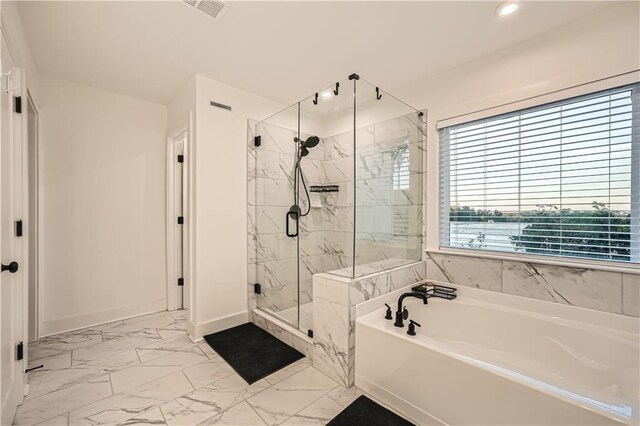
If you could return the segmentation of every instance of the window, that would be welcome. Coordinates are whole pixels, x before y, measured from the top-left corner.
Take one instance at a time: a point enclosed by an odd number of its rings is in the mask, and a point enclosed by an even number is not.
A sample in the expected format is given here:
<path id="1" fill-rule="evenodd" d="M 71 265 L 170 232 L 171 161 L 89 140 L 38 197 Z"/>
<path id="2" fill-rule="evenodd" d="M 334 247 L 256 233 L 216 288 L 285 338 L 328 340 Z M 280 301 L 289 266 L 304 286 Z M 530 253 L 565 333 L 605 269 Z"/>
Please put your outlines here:
<path id="1" fill-rule="evenodd" d="M 440 164 L 441 246 L 448 247 L 594 259 L 625 262 L 640 262 L 640 103 L 640 84 L 636 84 L 440 129 Z"/>
<path id="2" fill-rule="evenodd" d="M 393 154 L 393 174 L 392 178 L 393 182 L 394 197 L 393 202 L 393 235 L 395 240 L 400 241 L 405 241 L 408 239 L 409 227 L 409 206 L 401 201 L 407 197 L 401 192 L 410 190 L 410 157 L 409 146 L 405 145 L 397 149 Z"/>
<path id="3" fill-rule="evenodd" d="M 395 151 L 393 154 L 393 190 L 408 190 L 410 186 L 410 182 L 409 163 L 410 159 L 408 146 L 403 146 Z"/>

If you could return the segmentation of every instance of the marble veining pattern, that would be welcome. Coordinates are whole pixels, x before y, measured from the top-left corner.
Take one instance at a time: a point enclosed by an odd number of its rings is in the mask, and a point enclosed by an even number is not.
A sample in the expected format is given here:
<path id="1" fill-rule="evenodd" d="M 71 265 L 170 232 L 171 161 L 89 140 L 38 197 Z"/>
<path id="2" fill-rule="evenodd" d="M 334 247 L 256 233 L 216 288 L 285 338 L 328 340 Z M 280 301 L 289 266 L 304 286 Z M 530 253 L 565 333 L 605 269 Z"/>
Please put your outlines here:
<path id="1" fill-rule="evenodd" d="M 407 265 L 405 259 L 386 259 L 382 265 L 373 265 L 365 277 L 352 279 L 326 273 L 315 275 L 313 288 L 314 306 L 314 366 L 327 375 L 347 387 L 354 385 L 355 371 L 355 305 L 409 284 L 423 281 L 426 277 L 426 265 L 424 261 L 415 262 Z M 383 272 L 371 273 L 381 269 L 388 269 Z"/>
<path id="2" fill-rule="evenodd" d="M 204 342 L 193 343 L 187 336 L 184 311 L 158 313 L 79 331 L 43 338 L 40 343 L 29 345 L 29 367 L 44 366 L 29 373 L 30 394 L 19 408 L 14 421 L 15 425 L 176 425 L 217 424 L 221 425 L 324 424 L 362 393 L 356 389 L 346 389 L 314 368 L 310 359 L 304 358 L 250 386 L 220 357 Z M 162 338 L 163 331 L 172 331 Z M 301 342 L 291 341 L 295 347 Z"/>
<path id="3" fill-rule="evenodd" d="M 478 258 L 471 255 L 436 253 L 426 253 L 427 279 L 446 282 L 456 285 L 472 286 L 477 288 L 573 306 L 638 317 L 640 316 L 640 275 L 636 274 L 568 266 L 552 265 L 530 262 L 482 258 Z"/>

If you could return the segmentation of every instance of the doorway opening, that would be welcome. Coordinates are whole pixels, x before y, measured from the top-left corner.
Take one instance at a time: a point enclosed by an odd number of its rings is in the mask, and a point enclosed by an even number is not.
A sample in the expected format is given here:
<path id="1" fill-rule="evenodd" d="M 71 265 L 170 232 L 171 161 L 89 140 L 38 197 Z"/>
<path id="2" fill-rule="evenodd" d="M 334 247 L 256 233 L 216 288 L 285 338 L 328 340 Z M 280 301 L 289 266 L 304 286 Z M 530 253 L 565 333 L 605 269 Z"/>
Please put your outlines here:
<path id="1" fill-rule="evenodd" d="M 189 290 L 188 273 L 186 268 L 188 232 L 190 225 L 188 210 L 188 166 L 189 162 L 187 157 L 189 134 L 187 126 L 169 136 L 167 148 L 167 244 L 167 300 L 168 310 L 181 309 L 189 309 Z"/>

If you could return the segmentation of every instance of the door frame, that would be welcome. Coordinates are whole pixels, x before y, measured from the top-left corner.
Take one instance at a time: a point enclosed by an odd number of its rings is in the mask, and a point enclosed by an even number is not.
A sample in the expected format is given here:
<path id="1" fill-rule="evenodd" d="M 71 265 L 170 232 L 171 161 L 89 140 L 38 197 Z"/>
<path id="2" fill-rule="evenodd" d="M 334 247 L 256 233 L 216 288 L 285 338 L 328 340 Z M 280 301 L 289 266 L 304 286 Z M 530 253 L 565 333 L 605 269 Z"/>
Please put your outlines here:
<path id="1" fill-rule="evenodd" d="M 177 274 L 176 267 L 176 249 L 177 243 L 175 231 L 176 227 L 175 208 L 175 181 L 178 165 L 176 158 L 177 154 L 176 146 L 179 141 L 185 140 L 183 151 L 184 159 L 181 166 L 183 170 L 182 191 L 183 196 L 182 200 L 184 221 L 183 228 L 182 264 L 184 284 L 182 288 L 182 309 L 188 309 L 191 304 L 189 295 L 191 290 L 189 263 L 189 247 L 191 223 L 190 205 L 191 195 L 189 181 L 191 168 L 190 147 L 192 139 L 189 125 L 185 125 L 170 134 L 167 138 L 166 209 L 165 217 L 166 227 L 166 274 L 167 296 L 167 310 L 179 309 L 180 297 L 181 290 L 176 281 Z"/>
<path id="2" fill-rule="evenodd" d="M 23 176 L 27 196 L 26 201 L 24 217 L 29 217 L 32 208 L 35 208 L 35 220 L 33 224 L 26 220 L 26 250 L 29 254 L 31 236 L 35 235 L 35 259 L 28 258 L 30 263 L 35 261 L 35 310 L 33 317 L 34 322 L 35 342 L 39 341 L 40 333 L 40 315 L 42 308 L 40 296 L 42 288 L 41 277 L 43 276 L 44 256 L 42 241 L 44 225 L 42 209 L 43 205 L 42 177 L 41 152 L 39 132 L 39 111 L 28 86 L 25 84 L 24 97 L 26 101 L 23 107 L 23 154 L 26 159 L 24 163 L 25 172 Z M 35 114 L 34 124 L 35 128 L 34 160 L 35 176 L 35 206 L 30 206 L 29 201 L 31 197 L 28 178 L 30 170 L 29 157 L 29 121 L 28 116 L 30 106 Z M 32 317 L 29 307 L 29 281 L 31 277 L 26 277 L 26 316 L 27 320 L 24 338 L 29 341 L 29 321 Z M 23 82 L 27 77 L 23 75 Z"/>

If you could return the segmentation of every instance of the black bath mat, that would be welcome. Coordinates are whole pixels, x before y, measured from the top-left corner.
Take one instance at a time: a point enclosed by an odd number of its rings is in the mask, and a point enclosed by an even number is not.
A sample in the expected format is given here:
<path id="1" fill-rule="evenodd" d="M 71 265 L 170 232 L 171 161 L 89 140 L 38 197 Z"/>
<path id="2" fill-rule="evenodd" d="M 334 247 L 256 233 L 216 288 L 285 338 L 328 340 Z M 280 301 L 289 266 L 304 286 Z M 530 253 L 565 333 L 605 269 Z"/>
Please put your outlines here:
<path id="1" fill-rule="evenodd" d="M 302 353 L 290 347 L 259 327 L 251 323 L 247 323 L 223 331 L 204 336 L 205 341 L 246 381 L 251 384 L 271 374 L 304 357 Z"/>
<path id="2" fill-rule="evenodd" d="M 365 396 L 361 396 L 352 403 L 329 422 L 327 426 L 396 426 L 413 426 L 415 425 L 382 406 L 373 401 Z"/>

